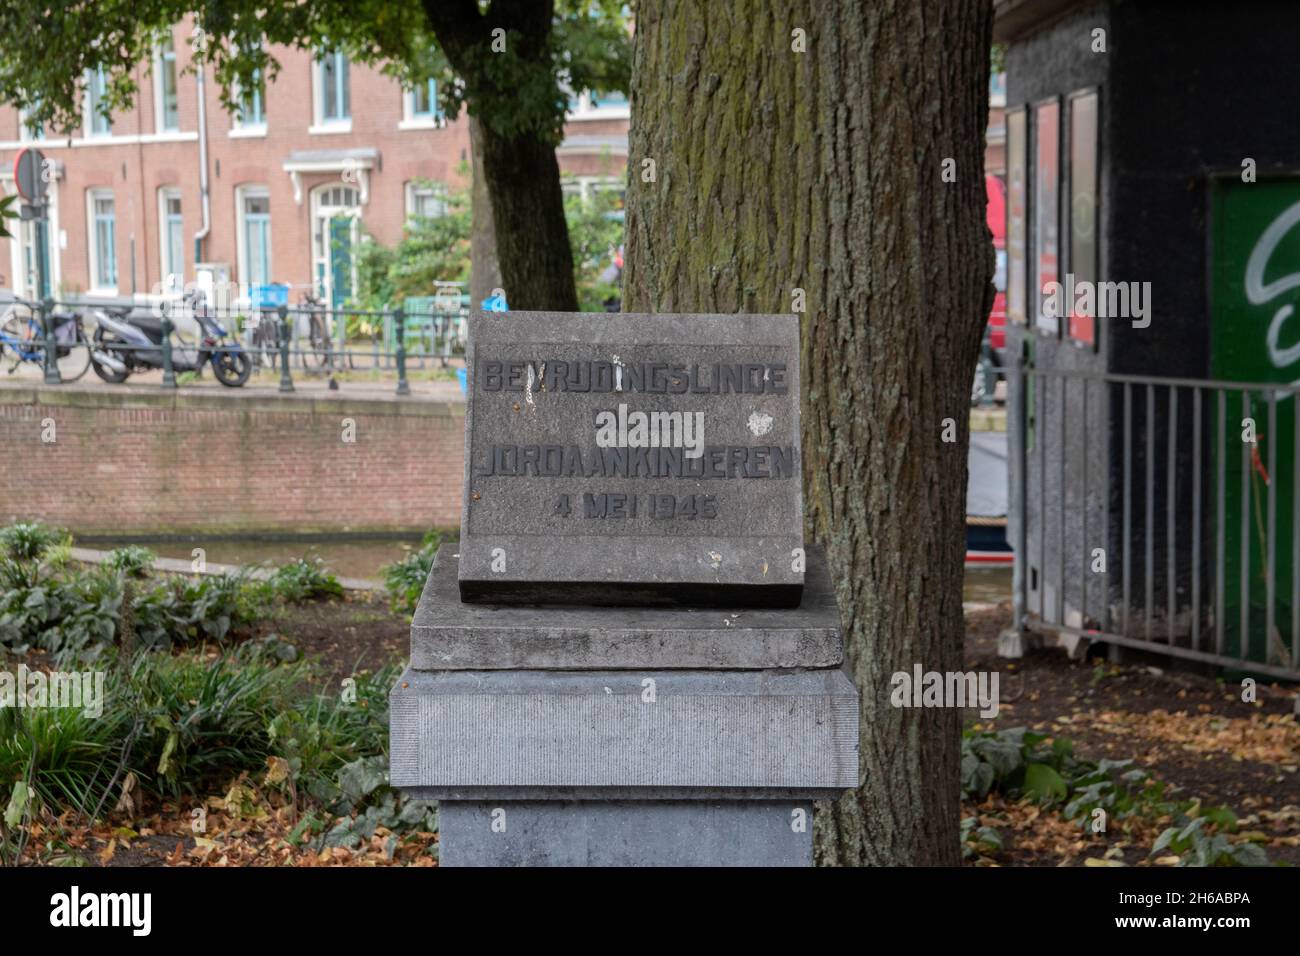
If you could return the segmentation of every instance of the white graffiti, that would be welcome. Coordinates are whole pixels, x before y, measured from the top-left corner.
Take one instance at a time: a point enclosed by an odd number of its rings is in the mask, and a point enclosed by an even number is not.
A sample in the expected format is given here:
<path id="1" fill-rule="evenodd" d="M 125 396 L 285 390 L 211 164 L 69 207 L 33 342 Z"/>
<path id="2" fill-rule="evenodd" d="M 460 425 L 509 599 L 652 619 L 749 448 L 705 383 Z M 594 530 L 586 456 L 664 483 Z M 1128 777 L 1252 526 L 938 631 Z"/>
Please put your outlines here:
<path id="1" fill-rule="evenodd" d="M 1263 305 L 1281 294 L 1300 287 L 1300 271 L 1294 272 L 1266 284 L 1264 280 L 1265 268 L 1281 240 L 1300 220 L 1300 201 L 1287 209 L 1273 221 L 1256 242 L 1249 258 L 1245 275 L 1245 295 L 1252 305 Z M 1300 360 L 1300 341 L 1284 349 L 1280 344 L 1282 328 L 1294 311 L 1293 305 L 1287 304 L 1279 307 L 1271 320 L 1266 337 L 1269 357 L 1275 368 L 1285 368 Z"/>

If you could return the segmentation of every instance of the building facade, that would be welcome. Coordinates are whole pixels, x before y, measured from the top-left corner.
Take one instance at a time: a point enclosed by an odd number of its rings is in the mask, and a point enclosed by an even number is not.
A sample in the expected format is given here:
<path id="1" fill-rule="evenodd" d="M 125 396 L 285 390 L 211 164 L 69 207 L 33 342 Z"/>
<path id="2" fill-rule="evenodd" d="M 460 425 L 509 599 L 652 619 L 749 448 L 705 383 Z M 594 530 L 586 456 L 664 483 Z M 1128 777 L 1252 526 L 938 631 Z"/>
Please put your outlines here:
<path id="1" fill-rule="evenodd" d="M 1228 6 L 1203 0 L 997 0 L 994 36 L 1006 45 L 1007 290 L 1008 346 L 1026 367 L 1011 391 L 1011 416 L 1024 430 L 1012 447 L 1013 523 L 1024 587 L 1022 624 L 1199 662 L 1233 661 L 1263 674 L 1300 675 L 1300 350 L 1294 313 L 1300 277 L 1300 136 L 1294 123 L 1300 92 L 1274 81 L 1295 63 L 1290 38 L 1300 26 L 1300 9 L 1251 0 Z"/>
<path id="2" fill-rule="evenodd" d="M 435 85 L 411 91 L 373 67 L 352 63 L 342 53 L 275 47 L 271 52 L 282 68 L 272 81 L 253 91 L 234 91 L 238 109 L 227 110 L 209 68 L 201 78 L 194 71 L 185 22 L 135 71 L 138 93 L 132 110 L 106 117 L 96 108 L 105 78 L 88 74 L 81 129 L 68 138 L 29 127 L 18 108 L 0 104 L 0 189 L 14 194 L 14 160 L 22 148 L 37 147 L 48 161 L 49 224 L 15 223 L 16 239 L 0 239 L 0 286 L 18 295 L 136 297 L 180 287 L 196 278 L 196 268 L 251 288 L 278 282 L 300 291 L 310 288 L 336 302 L 347 300 L 355 280 L 355 247 L 367 236 L 387 245 L 397 242 L 409 217 L 440 214 L 445 190 L 467 185 L 470 144 L 467 116 L 448 120 L 439 112 Z M 626 99 L 583 93 L 572 98 L 565 139 L 557 151 L 568 190 L 624 187 L 628 117 Z M 39 289 L 37 259 L 43 244 L 48 258 L 46 289 Z"/>

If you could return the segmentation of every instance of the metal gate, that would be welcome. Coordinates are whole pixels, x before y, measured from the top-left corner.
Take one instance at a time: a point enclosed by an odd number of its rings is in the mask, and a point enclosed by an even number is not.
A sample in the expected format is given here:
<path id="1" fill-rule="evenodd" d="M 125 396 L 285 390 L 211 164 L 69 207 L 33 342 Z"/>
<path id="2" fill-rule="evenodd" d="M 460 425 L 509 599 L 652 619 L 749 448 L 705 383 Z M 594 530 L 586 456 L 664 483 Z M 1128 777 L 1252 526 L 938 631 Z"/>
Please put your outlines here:
<path id="1" fill-rule="evenodd" d="M 1300 679 L 1300 474 L 1295 453 L 1300 446 L 1299 386 L 1051 370 L 1024 366 L 1011 375 L 1011 535 L 1015 550 L 1015 612 L 1019 628 L 1037 634 L 1065 634 L 1282 678 Z"/>

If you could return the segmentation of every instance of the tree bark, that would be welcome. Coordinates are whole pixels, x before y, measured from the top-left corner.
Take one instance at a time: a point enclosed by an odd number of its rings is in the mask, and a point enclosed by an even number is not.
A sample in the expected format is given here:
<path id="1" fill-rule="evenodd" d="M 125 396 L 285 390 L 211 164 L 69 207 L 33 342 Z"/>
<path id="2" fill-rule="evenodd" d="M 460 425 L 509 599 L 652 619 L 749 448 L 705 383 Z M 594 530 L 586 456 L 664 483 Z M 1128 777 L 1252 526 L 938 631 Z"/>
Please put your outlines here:
<path id="1" fill-rule="evenodd" d="M 478 120 L 470 116 L 469 125 L 471 149 L 471 262 L 470 295 L 471 308 L 476 308 L 498 288 L 503 287 L 499 265 L 490 196 L 483 167 L 481 133 Z"/>
<path id="2" fill-rule="evenodd" d="M 485 176 L 490 196 L 497 248 L 497 260 L 510 310 L 578 311 L 575 277 L 554 144 L 541 136 L 529 134 L 502 136 L 485 124 L 480 127 Z"/>
<path id="3" fill-rule="evenodd" d="M 817 814 L 818 861 L 824 864 L 959 864 L 959 713 L 952 709 L 907 709 L 890 706 L 891 675 L 920 663 L 925 670 L 960 671 L 963 635 L 962 594 L 970 380 L 992 296 L 993 254 L 985 221 L 983 166 L 991 24 L 989 0 L 846 0 L 842 2 L 739 0 L 705 9 L 687 0 L 645 0 L 637 6 L 624 303 L 629 311 L 789 312 L 802 291 L 804 475 L 808 535 L 827 547 L 845 631 L 847 664 L 861 692 L 862 785 Z M 945 419 L 952 419 L 957 441 L 943 442 Z M 954 160 L 955 182 L 942 178 L 946 159 Z"/>

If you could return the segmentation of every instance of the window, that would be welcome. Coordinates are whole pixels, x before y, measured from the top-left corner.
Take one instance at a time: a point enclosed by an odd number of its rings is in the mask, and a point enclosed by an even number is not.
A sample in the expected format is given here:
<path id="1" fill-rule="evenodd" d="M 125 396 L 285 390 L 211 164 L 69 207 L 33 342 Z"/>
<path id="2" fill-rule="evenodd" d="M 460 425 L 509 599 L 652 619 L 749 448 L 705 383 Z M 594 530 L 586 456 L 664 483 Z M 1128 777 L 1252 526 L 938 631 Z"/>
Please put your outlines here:
<path id="1" fill-rule="evenodd" d="M 1033 256 L 1031 264 L 1033 271 L 1032 301 L 1035 307 L 1036 325 L 1039 330 L 1054 335 L 1059 334 L 1061 324 L 1058 317 L 1049 313 L 1047 306 L 1050 296 L 1047 284 L 1059 282 L 1059 164 L 1060 102 L 1054 99 L 1035 106 L 1034 116 L 1035 160 L 1033 174 Z"/>
<path id="2" fill-rule="evenodd" d="M 183 287 L 184 277 L 184 243 L 183 220 L 181 209 L 181 193 L 179 189 L 165 188 L 159 192 L 159 231 L 161 247 L 161 270 L 165 287 L 169 290 L 178 290 Z"/>
<path id="3" fill-rule="evenodd" d="M 404 92 L 404 122 L 400 125 L 404 128 L 438 126 L 443 116 L 437 102 L 437 87 L 436 80 L 431 79 Z"/>
<path id="4" fill-rule="evenodd" d="M 34 114 L 39 113 L 40 101 L 34 101 L 30 109 L 20 111 L 19 115 L 20 125 L 20 140 L 26 142 L 39 142 L 45 139 L 44 125 L 34 118 Z"/>
<path id="5" fill-rule="evenodd" d="M 615 91 L 586 90 L 579 93 L 570 93 L 568 97 L 568 110 L 572 118 L 625 118 L 629 116 L 630 110 L 626 94 Z"/>
<path id="6" fill-rule="evenodd" d="M 584 175 L 580 176 L 568 176 L 562 180 L 562 193 L 565 197 L 578 196 L 585 204 L 598 194 L 617 194 L 611 204 L 615 211 L 622 212 L 624 205 L 626 188 L 623 181 L 612 177 Z"/>
<path id="7" fill-rule="evenodd" d="M 315 75 L 316 125 L 321 126 L 349 126 L 351 117 L 350 108 L 350 87 L 348 59 L 344 53 L 337 51 L 329 51 L 318 55 L 315 65 Z"/>
<path id="8" fill-rule="evenodd" d="M 1027 180 L 1027 114 L 1024 108 L 1009 111 L 1006 118 L 1007 130 L 1008 194 L 1007 211 L 1007 285 L 1006 298 L 1008 321 L 1018 324 L 1026 324 Z"/>
<path id="9" fill-rule="evenodd" d="M 1098 166 L 1098 93 L 1094 90 L 1077 93 L 1070 98 L 1069 139 L 1069 228 L 1067 265 L 1076 282 L 1093 283 L 1098 280 L 1098 247 L 1096 227 Z M 1065 290 L 1070 307 L 1067 333 L 1079 344 L 1095 347 L 1097 342 L 1095 315 L 1076 314 L 1074 290 Z"/>
<path id="10" fill-rule="evenodd" d="M 238 245 L 238 263 L 240 280 L 248 287 L 269 284 L 272 280 L 269 192 L 265 187 L 250 186 L 237 189 Z"/>
<path id="11" fill-rule="evenodd" d="M 239 89 L 238 106 L 235 117 L 235 128 L 246 130 L 264 130 L 266 125 L 266 116 L 264 104 L 265 86 L 260 69 L 254 73 L 254 84 L 247 90 Z"/>
<path id="12" fill-rule="evenodd" d="M 628 109 L 628 101 L 625 93 L 618 92 L 589 91 L 590 109 Z"/>
<path id="13" fill-rule="evenodd" d="M 101 292 L 116 293 L 117 273 L 114 196 L 110 190 L 91 190 L 88 194 L 88 217 L 90 221 L 89 237 L 90 241 L 90 278 L 92 289 Z"/>
<path id="14" fill-rule="evenodd" d="M 179 120 L 176 54 L 172 37 L 168 36 L 159 44 L 154 63 L 156 115 L 156 125 L 159 132 L 179 130 Z"/>
<path id="15" fill-rule="evenodd" d="M 449 212 L 445 187 L 438 184 L 423 182 L 407 183 L 406 196 L 407 215 L 409 219 L 432 219 L 444 217 Z"/>
<path id="16" fill-rule="evenodd" d="M 86 76 L 87 94 L 87 124 L 89 136 L 111 136 L 111 119 L 105 110 L 105 101 L 107 94 L 107 77 L 102 67 L 88 71 Z"/>

